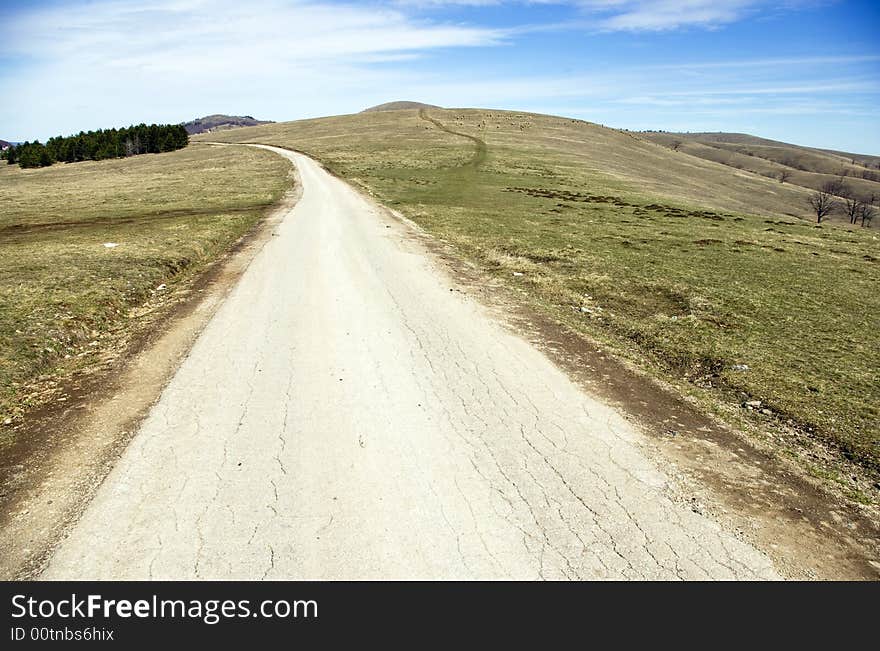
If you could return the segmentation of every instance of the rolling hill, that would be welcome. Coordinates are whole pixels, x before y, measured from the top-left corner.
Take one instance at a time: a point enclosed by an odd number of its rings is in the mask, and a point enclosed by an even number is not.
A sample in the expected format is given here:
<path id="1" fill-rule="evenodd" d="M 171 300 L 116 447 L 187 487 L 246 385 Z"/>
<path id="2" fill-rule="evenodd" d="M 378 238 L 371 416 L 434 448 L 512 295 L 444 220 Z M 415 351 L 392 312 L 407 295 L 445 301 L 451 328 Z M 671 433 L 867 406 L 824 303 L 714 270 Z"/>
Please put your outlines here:
<path id="1" fill-rule="evenodd" d="M 464 156 L 472 144 L 456 132 L 478 137 L 485 141 L 490 151 L 506 156 L 513 154 L 534 170 L 543 168 L 572 170 L 570 183 L 578 183 L 588 174 L 595 191 L 610 191 L 625 188 L 646 197 L 660 197 L 703 207 L 770 215 L 809 218 L 806 190 L 793 184 L 786 184 L 745 171 L 733 171 L 726 165 L 685 155 L 632 134 L 578 120 L 537 114 L 471 109 L 389 109 L 349 115 L 266 125 L 223 134 L 222 140 L 245 140 L 277 144 L 290 143 L 325 162 L 330 161 L 344 169 L 346 160 L 356 153 L 376 152 L 376 166 L 391 165 L 420 151 L 437 166 Z M 450 131 L 444 131 L 421 116 L 420 111 L 439 120 Z M 387 142 L 392 133 L 396 142 Z"/>
<path id="2" fill-rule="evenodd" d="M 751 146 L 762 146 L 786 151 L 789 155 L 795 157 L 800 153 L 810 153 L 822 155 L 826 158 L 830 157 L 844 163 L 877 168 L 880 163 L 880 156 L 803 146 L 742 133 L 706 132 L 702 133 L 694 132 L 695 133 L 673 134 L 677 136 L 694 139 L 702 142 L 728 145 Z"/>
<path id="3" fill-rule="evenodd" d="M 730 133 L 687 133 L 643 132 L 640 136 L 650 141 L 702 159 L 720 163 L 738 169 L 775 179 L 785 178 L 785 182 L 816 190 L 829 180 L 844 177 L 847 185 L 861 198 L 867 199 L 873 195 L 880 197 L 880 156 L 875 156 L 805 147 L 744 134 Z"/>
<path id="4" fill-rule="evenodd" d="M 270 124 L 271 121 L 258 120 L 250 116 L 235 116 L 218 114 L 202 117 L 183 124 L 190 135 L 221 130 L 243 127 Z"/>

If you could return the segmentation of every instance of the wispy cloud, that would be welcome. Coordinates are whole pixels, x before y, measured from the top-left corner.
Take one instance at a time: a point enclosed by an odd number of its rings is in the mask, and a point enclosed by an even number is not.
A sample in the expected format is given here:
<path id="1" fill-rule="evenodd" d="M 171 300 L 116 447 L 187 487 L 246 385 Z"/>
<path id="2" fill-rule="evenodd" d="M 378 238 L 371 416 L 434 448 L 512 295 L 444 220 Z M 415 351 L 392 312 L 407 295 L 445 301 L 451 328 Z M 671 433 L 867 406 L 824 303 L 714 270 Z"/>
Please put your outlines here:
<path id="1" fill-rule="evenodd" d="M 658 31 L 676 29 L 689 26 L 714 27 L 734 22 L 743 18 L 750 13 L 770 3 L 760 0 L 582 0 L 578 3 L 585 9 L 598 14 L 598 26 L 605 30 L 646 31 Z"/>
<path id="2" fill-rule="evenodd" d="M 818 1 L 814 0 L 391 0 L 397 5 L 431 10 L 450 6 L 465 7 L 482 7 L 496 5 L 550 5 L 567 6 L 579 12 L 566 21 L 557 26 L 591 31 L 669 31 L 684 28 L 706 28 L 711 29 L 739 21 L 762 12 L 791 10 Z M 542 29 L 546 26 L 536 25 L 535 29 Z"/>
<path id="3" fill-rule="evenodd" d="M 16 98 L 16 109 L 9 115 L 0 107 L 0 117 L 8 138 L 20 133 L 25 124 L 55 125 L 54 130 L 70 130 L 115 124 L 122 113 L 126 120 L 182 120 L 193 116 L 181 112 L 181 107 L 204 107 L 209 111 L 255 112 L 260 105 L 273 119 L 326 113 L 329 106 L 355 109 L 353 102 L 382 98 L 379 93 L 407 78 L 407 71 L 396 67 L 428 53 L 458 48 L 487 47 L 505 43 L 508 34 L 502 29 L 415 18 L 396 8 L 331 3 L 327 0 L 255 0 L 246 4 L 232 0 L 161 0 L 147 4 L 133 0 L 101 0 L 83 5 L 61 5 L 21 10 L 4 24 L 5 37 L 0 40 L 0 60 L 17 62 L 0 69 L 5 94 Z"/>
<path id="4" fill-rule="evenodd" d="M 75 6 L 64 6 L 21 14 L 5 26 L 7 37 L 0 42 L 0 52 L 44 59 L 87 56 L 94 60 L 107 59 L 118 65 L 155 65 L 156 60 L 175 59 L 183 69 L 187 64 L 211 64 L 220 51 L 229 60 L 296 62 L 331 59 L 356 55 L 384 55 L 446 47 L 460 47 L 495 44 L 505 38 L 504 30 L 413 20 L 397 10 L 305 0 L 283 2 L 278 0 L 242 3 L 231 0 L 165 0 L 147 5 L 129 0 L 90 3 L 87 11 Z"/>
<path id="5" fill-rule="evenodd" d="M 820 56 L 783 57 L 763 58 L 746 58 L 717 61 L 690 61 L 672 64 L 651 65 L 651 69 L 690 69 L 694 70 L 703 69 L 789 68 L 794 67 L 814 67 L 847 64 L 856 64 L 880 62 L 880 55 L 866 54 L 862 55 Z"/>

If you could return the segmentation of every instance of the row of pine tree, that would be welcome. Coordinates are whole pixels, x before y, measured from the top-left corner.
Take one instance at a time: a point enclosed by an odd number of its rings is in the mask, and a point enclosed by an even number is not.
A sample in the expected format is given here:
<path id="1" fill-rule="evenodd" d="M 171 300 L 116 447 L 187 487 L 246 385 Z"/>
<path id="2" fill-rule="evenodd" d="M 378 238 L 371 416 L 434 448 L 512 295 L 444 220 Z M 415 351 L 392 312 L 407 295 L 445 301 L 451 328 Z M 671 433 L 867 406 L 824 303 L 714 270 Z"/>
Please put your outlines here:
<path id="1" fill-rule="evenodd" d="M 61 136 L 50 138 L 44 145 L 38 141 L 21 143 L 4 151 L 2 156 L 10 164 L 18 163 L 22 168 L 29 168 L 49 166 L 56 162 L 72 162 L 118 158 L 141 154 L 166 152 L 184 148 L 188 143 L 188 134 L 182 125 L 141 124 L 124 128 L 81 132 L 77 135 L 65 137 Z"/>

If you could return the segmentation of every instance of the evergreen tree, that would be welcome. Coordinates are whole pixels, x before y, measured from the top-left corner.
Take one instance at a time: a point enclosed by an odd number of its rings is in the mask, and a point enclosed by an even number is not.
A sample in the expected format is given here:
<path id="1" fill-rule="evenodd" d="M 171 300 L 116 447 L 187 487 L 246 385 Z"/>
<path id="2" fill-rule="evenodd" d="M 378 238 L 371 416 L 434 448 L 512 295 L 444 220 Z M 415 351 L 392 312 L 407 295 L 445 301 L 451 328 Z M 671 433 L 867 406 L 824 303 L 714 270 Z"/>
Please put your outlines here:
<path id="1" fill-rule="evenodd" d="M 18 163 L 23 167 L 39 167 L 49 165 L 56 161 L 72 162 L 123 157 L 145 153 L 154 153 L 167 152 L 186 147 L 188 143 L 188 134 L 182 125 L 141 124 L 126 128 L 90 131 L 67 137 L 59 136 L 50 138 L 45 145 L 38 142 L 25 143 L 4 153 L 3 157 L 10 164 Z"/>
<path id="2" fill-rule="evenodd" d="M 19 165 L 23 168 L 34 168 L 48 166 L 54 162 L 50 152 L 47 147 L 38 141 L 32 143 L 26 142 L 21 145 L 18 153 Z"/>

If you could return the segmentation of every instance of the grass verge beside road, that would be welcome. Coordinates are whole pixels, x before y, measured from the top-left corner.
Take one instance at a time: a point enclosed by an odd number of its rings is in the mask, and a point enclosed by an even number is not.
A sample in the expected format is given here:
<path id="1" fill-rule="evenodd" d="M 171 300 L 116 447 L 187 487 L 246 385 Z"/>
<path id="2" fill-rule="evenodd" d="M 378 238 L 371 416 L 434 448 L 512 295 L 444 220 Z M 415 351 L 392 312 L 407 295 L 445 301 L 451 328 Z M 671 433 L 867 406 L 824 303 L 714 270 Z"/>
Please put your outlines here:
<path id="1" fill-rule="evenodd" d="M 289 163 L 274 154 L 252 148 L 218 148 L 194 144 L 178 152 L 28 170 L 0 165 L 0 291 L 0 448 L 12 442 L 18 418 L 30 408 L 53 396 L 52 387 L 60 380 L 99 361 L 107 340 L 122 341 L 137 325 L 139 308 L 149 301 L 157 301 L 182 281 L 191 278 L 246 233 L 289 188 Z"/>

